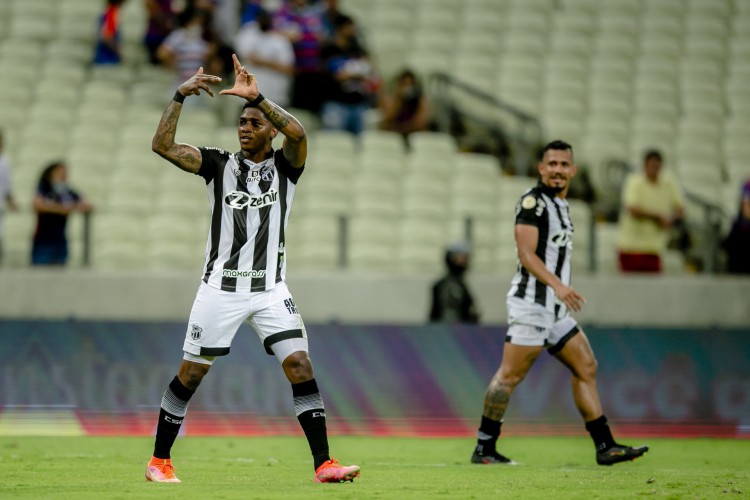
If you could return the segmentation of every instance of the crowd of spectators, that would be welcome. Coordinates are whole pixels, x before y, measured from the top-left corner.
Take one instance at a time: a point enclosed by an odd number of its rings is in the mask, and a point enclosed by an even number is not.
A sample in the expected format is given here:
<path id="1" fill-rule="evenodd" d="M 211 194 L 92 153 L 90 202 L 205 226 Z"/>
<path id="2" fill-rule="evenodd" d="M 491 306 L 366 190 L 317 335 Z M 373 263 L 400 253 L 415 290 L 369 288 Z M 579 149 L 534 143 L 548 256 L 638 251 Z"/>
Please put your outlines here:
<path id="1" fill-rule="evenodd" d="M 160 0 L 105 0 L 96 43 L 94 63 L 99 65 L 124 63 L 121 42 L 121 10 L 127 1 L 144 1 L 147 16 L 144 28 L 143 47 L 151 64 L 173 70 L 177 82 L 185 81 L 201 65 L 208 74 L 231 76 L 232 68 L 231 55 L 236 52 L 243 64 L 262 82 L 264 94 L 281 105 L 305 110 L 317 116 L 324 129 L 348 131 L 357 137 L 365 127 L 369 110 L 378 110 L 382 118 L 374 117 L 381 129 L 398 131 L 405 136 L 414 131 L 427 130 L 429 109 L 414 72 L 407 70 L 397 77 L 394 85 L 385 85 L 367 47 L 365 37 L 356 20 L 342 10 L 338 0 Z"/>

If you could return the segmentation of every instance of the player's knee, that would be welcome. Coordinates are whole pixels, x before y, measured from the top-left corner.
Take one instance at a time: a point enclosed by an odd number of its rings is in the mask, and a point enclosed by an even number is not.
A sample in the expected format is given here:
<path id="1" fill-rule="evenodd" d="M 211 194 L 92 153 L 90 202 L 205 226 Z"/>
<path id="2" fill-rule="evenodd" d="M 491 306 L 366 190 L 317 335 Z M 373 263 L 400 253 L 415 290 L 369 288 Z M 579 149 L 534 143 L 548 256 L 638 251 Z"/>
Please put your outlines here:
<path id="1" fill-rule="evenodd" d="M 198 363 L 187 363 L 181 368 L 179 375 L 180 382 L 186 387 L 195 391 L 210 368 L 210 365 Z"/>
<path id="2" fill-rule="evenodd" d="M 282 366 L 287 377 L 292 383 L 298 383 L 313 379 L 313 372 L 311 360 L 306 352 L 298 351 L 288 356 L 283 361 Z"/>
<path id="3" fill-rule="evenodd" d="M 514 371 L 502 371 L 494 378 L 494 383 L 500 386 L 514 388 L 525 378 L 525 373 L 518 372 Z"/>
<path id="4" fill-rule="evenodd" d="M 597 360 L 593 356 L 583 362 L 579 368 L 578 376 L 585 380 L 592 380 L 596 378 L 598 368 L 598 364 Z"/>

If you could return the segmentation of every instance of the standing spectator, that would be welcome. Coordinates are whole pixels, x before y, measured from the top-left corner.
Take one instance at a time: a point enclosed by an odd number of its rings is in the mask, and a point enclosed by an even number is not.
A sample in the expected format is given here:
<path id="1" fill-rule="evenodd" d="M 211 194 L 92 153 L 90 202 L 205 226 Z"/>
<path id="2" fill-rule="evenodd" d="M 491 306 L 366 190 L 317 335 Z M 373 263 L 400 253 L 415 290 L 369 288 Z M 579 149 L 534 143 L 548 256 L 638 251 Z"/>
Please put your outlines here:
<path id="1" fill-rule="evenodd" d="M 37 225 L 33 239 L 32 256 L 32 265 L 63 265 L 67 262 L 68 254 L 68 247 L 66 235 L 67 218 L 71 213 L 78 212 L 86 213 L 92 210 L 92 205 L 67 185 L 67 165 L 61 161 L 53 163 L 44 169 L 41 175 L 36 195 L 33 202 L 33 207 L 37 214 Z"/>
<path id="2" fill-rule="evenodd" d="M 175 22 L 175 13 L 172 4 L 172 0 L 144 0 L 147 12 L 147 24 L 144 41 L 149 57 L 150 64 L 157 65 L 161 62 L 157 56 L 157 50 L 174 28 Z"/>
<path id="3" fill-rule="evenodd" d="M 465 243 L 457 243 L 449 247 L 446 252 L 445 259 L 448 273 L 434 284 L 432 290 L 432 304 L 429 318 L 431 322 L 466 323 L 478 323 L 480 315 L 474 303 L 473 298 L 464 279 L 465 274 L 469 267 L 470 261 L 470 249 Z"/>
<path id="4" fill-rule="evenodd" d="M 215 47 L 203 38 L 205 20 L 203 12 L 189 4 L 178 16 L 179 28 L 171 33 L 157 50 L 157 56 L 166 66 L 173 69 L 179 82 L 183 82 L 191 77 L 201 67 L 210 72 L 215 74 L 220 72 L 214 63 Z"/>
<path id="5" fill-rule="evenodd" d="M 235 45 L 241 61 L 258 80 L 264 82 L 264 92 L 268 99 L 283 107 L 288 107 L 290 103 L 290 95 L 292 79 L 294 72 L 294 52 L 291 42 L 284 36 L 272 30 L 272 19 L 269 13 L 261 10 L 256 17 L 256 23 L 249 23 L 240 30 Z"/>
<path id="6" fill-rule="evenodd" d="M 364 129 L 365 114 L 370 107 L 378 85 L 377 75 L 365 49 L 361 46 L 357 38 L 356 26 L 351 18 L 339 15 L 335 23 L 335 34 L 333 42 L 325 46 L 320 54 L 328 81 L 328 96 L 321 111 L 323 128 L 348 131 L 358 136 Z"/>
<path id="7" fill-rule="evenodd" d="M 415 74 L 411 70 L 407 69 L 400 73 L 397 77 L 391 94 L 385 94 L 381 97 L 380 104 L 382 115 L 381 129 L 398 132 L 406 137 L 412 132 L 428 130 L 430 125 L 430 112 L 429 103 Z"/>
<path id="8" fill-rule="evenodd" d="M 669 237 L 669 229 L 678 221 L 682 221 L 684 203 L 681 191 L 670 176 L 661 175 L 663 161 L 661 153 L 655 150 L 649 150 L 644 157 L 644 172 L 631 174 L 626 179 L 623 194 L 623 212 L 621 217 L 618 244 L 620 269 L 624 272 L 642 272 L 657 273 L 661 272 L 661 255 L 666 249 Z"/>
<path id="9" fill-rule="evenodd" d="M 18 208 L 12 193 L 11 170 L 11 165 L 8 156 L 3 152 L 4 148 L 4 140 L 2 130 L 0 130 L 0 263 L 2 259 L 3 224 L 6 206 L 10 210 L 15 212 Z"/>
<path id="10" fill-rule="evenodd" d="M 293 88 L 292 106 L 318 113 L 322 104 L 321 93 L 322 77 L 320 69 L 320 58 L 321 46 L 325 38 L 325 32 L 322 25 L 319 11 L 307 0 L 289 0 L 276 13 L 274 17 L 274 28 L 288 38 L 293 44 L 295 59 L 295 72 Z"/>
<path id="11" fill-rule="evenodd" d="M 93 64 L 120 64 L 122 60 L 120 41 L 120 9 L 125 0 L 106 0 L 106 5 L 105 10 L 100 19 Z"/>
<path id="12" fill-rule="evenodd" d="M 730 273 L 743 274 L 750 274 L 750 179 L 743 185 L 739 211 L 728 236 L 723 243 L 723 247 L 727 253 L 728 261 L 728 270 Z"/>

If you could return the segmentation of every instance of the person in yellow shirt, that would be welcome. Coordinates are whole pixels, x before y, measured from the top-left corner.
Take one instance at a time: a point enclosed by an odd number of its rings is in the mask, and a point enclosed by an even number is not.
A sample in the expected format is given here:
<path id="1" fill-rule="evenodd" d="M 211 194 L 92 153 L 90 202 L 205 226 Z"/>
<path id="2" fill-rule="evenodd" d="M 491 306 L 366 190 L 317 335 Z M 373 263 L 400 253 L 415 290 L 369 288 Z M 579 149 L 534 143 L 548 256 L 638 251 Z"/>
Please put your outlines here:
<path id="1" fill-rule="evenodd" d="M 684 202 L 682 192 L 672 176 L 661 174 L 663 159 L 661 153 L 655 149 L 645 152 L 643 172 L 631 174 L 626 180 L 623 190 L 623 210 L 621 215 L 618 239 L 619 261 L 621 272 L 646 272 L 657 273 L 661 272 L 661 255 L 666 249 L 669 237 L 669 229 L 684 216 Z"/>

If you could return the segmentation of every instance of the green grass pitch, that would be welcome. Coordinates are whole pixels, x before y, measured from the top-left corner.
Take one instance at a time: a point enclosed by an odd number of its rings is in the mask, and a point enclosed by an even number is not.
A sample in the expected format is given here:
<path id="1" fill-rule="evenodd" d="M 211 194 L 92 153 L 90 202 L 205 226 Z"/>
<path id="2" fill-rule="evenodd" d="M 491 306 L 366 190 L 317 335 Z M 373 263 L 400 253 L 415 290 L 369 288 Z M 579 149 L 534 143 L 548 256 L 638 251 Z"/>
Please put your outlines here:
<path id="1" fill-rule="evenodd" d="M 332 453 L 344 463 L 361 465 L 363 474 L 351 484 L 314 484 L 311 461 L 304 437 L 230 438 L 179 437 L 172 455 L 181 484 L 157 484 L 145 482 L 144 469 L 152 448 L 152 438 L 122 437 L 0 437 L 0 498 L 89 499 L 270 499 L 345 498 L 349 499 L 538 498 L 570 499 L 654 497 L 659 498 L 750 498 L 750 440 L 694 439 L 627 439 L 627 444 L 650 444 L 651 451 L 639 460 L 610 467 L 597 466 L 589 437 L 503 437 L 501 451 L 522 464 L 518 466 L 489 466 L 469 464 L 473 439 L 394 438 L 331 436 Z"/>

